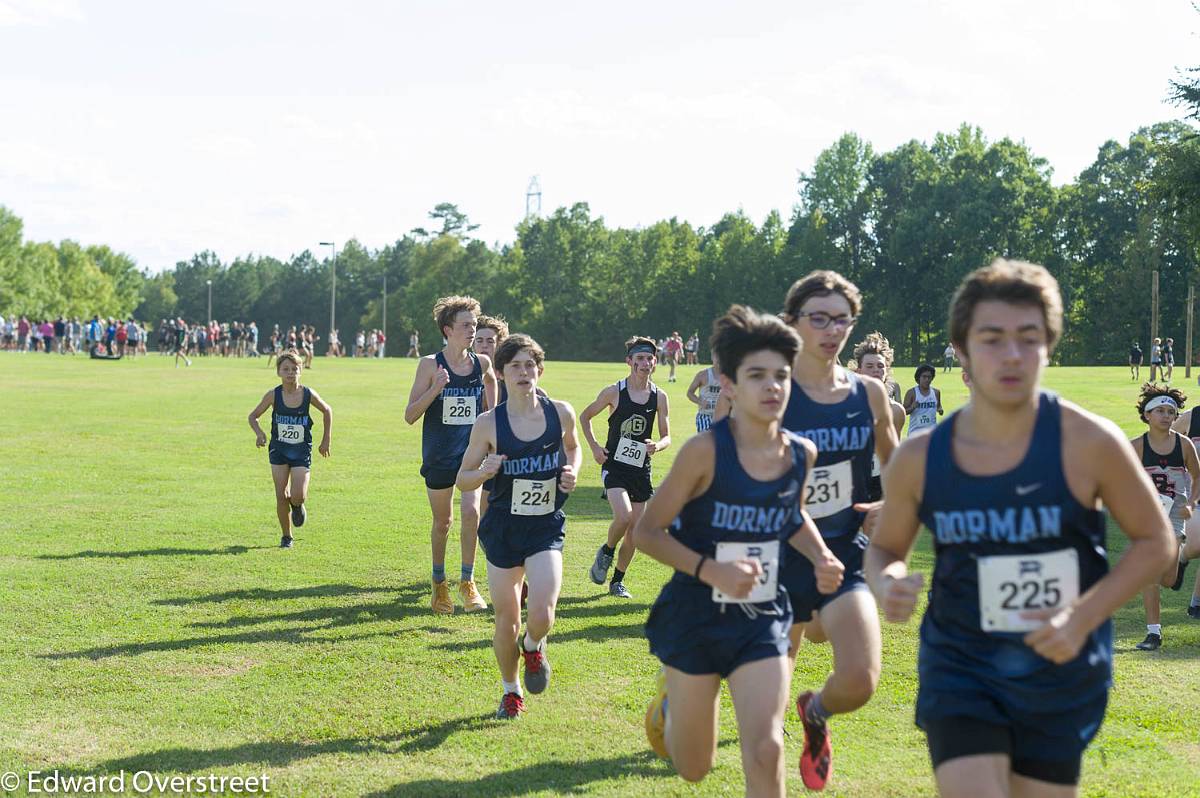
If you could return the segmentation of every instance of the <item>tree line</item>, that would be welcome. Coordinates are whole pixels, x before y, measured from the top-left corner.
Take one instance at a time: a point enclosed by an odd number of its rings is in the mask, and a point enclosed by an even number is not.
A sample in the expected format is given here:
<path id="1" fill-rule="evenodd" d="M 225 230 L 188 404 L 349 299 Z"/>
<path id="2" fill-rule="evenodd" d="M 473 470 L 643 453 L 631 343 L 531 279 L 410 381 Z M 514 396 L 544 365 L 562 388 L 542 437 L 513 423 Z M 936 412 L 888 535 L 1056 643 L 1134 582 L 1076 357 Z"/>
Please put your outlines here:
<path id="1" fill-rule="evenodd" d="M 544 344 L 551 358 L 579 360 L 619 359 L 624 338 L 632 334 L 700 333 L 704 341 L 710 321 L 734 301 L 777 311 L 791 282 L 814 268 L 833 268 L 856 282 L 864 292 L 864 310 L 855 335 L 878 329 L 891 340 L 902 363 L 937 359 L 945 345 L 945 313 L 952 293 L 964 274 L 998 256 L 1038 261 L 1055 273 L 1063 290 L 1066 324 L 1057 362 L 1082 365 L 1123 362 L 1131 340 L 1148 338 L 1151 274 L 1160 272 L 1162 334 L 1183 339 L 1187 285 L 1200 277 L 1200 140 L 1193 125 L 1175 121 L 1139 129 L 1124 142 L 1106 141 L 1091 164 L 1070 184 L 1054 186 L 1050 165 L 1021 141 L 987 139 L 979 128 L 968 126 L 880 153 L 853 132 L 839 137 L 799 179 L 797 201 L 787 220 L 776 211 L 758 223 L 737 211 L 707 227 L 674 218 L 638 228 L 610 227 L 583 202 L 519 223 L 512 244 L 490 245 L 472 236 L 474 227 L 459 207 L 445 202 L 432 210 L 430 229 L 418 228 L 379 250 L 349 240 L 336 255 L 337 319 L 343 341 L 359 329 L 382 327 L 383 286 L 386 277 L 388 351 L 401 355 L 416 328 L 427 352 L 441 340 L 429 311 L 440 295 L 465 292 Z M 332 260 L 305 251 L 286 260 L 253 254 L 225 262 L 209 250 L 157 273 L 140 270 L 131 258 L 103 246 L 25 242 L 19 217 L 0 206 L 0 315 L 133 315 L 150 323 L 170 317 L 205 320 L 211 279 L 213 315 L 220 320 L 255 320 L 266 333 L 275 324 L 313 323 L 327 341 Z M 1200 121 L 1199 77 L 1172 85 L 1192 121 Z"/>

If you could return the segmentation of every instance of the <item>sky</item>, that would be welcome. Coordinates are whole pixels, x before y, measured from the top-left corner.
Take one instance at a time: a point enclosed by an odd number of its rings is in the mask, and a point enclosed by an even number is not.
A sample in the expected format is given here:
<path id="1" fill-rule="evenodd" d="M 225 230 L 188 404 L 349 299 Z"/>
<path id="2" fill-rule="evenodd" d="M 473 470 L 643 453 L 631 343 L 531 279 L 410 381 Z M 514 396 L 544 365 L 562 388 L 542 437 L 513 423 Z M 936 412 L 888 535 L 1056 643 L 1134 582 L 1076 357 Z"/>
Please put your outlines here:
<path id="1" fill-rule="evenodd" d="M 611 226 L 645 226 L 673 216 L 706 227 L 739 208 L 758 223 L 773 209 L 789 219 L 797 197 L 797 177 L 844 132 L 853 131 L 881 152 L 970 122 L 990 139 L 1021 139 L 1053 166 L 1055 183 L 1067 183 L 1091 163 L 1103 142 L 1182 114 L 1167 102 L 1168 84 L 1179 68 L 1200 65 L 1200 14 L 1189 0 L 844 0 L 834 3 L 692 0 L 688 2 L 346 2 L 214 0 L 199 3 L 68 0 L 0 0 L 0 203 L 23 219 L 26 239 L 108 244 L 153 273 L 209 249 L 226 261 L 249 254 L 283 257 L 354 238 L 375 250 L 428 223 L 428 213 L 439 201 L 458 204 L 488 243 L 512 241 L 532 176 L 540 178 L 543 212 L 584 201 Z"/>

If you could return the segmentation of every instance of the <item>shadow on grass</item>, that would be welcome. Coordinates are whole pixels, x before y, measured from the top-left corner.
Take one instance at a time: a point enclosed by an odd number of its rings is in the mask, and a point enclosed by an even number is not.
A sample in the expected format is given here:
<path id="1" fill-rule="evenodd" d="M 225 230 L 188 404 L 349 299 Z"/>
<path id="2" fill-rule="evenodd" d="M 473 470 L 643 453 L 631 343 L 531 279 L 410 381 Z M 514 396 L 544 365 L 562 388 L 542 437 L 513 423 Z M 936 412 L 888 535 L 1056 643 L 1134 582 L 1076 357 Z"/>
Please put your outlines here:
<path id="1" fill-rule="evenodd" d="M 497 722 L 489 714 L 461 717 L 388 735 L 307 742 L 281 741 L 254 742 L 225 748 L 209 749 L 168 748 L 100 762 L 84 771 L 69 767 L 56 768 L 63 774 L 76 770 L 79 775 L 146 770 L 157 773 L 180 772 L 205 772 L 220 768 L 254 764 L 282 768 L 304 759 L 330 754 L 350 754 L 383 753 L 388 754 L 417 753 L 436 749 L 455 733 L 476 730 Z"/>
<path id="2" fill-rule="evenodd" d="M 561 633 L 555 630 L 551 631 L 548 640 L 549 645 L 560 644 L 580 640 L 592 642 L 602 642 L 617 639 L 639 639 L 644 637 L 644 623 L 640 621 L 634 624 L 589 626 Z M 463 642 L 456 640 L 433 644 L 429 648 L 434 649 L 457 652 L 474 649 L 489 649 L 493 646 L 490 634 L 486 637 Z"/>
<path id="3" fill-rule="evenodd" d="M 150 602 L 155 605 L 178 606 L 207 603 L 223 603 L 227 601 L 271 601 L 310 598 L 326 598 L 360 594 L 389 592 L 393 589 L 382 587 L 370 587 L 340 584 L 329 584 L 309 587 L 279 590 L 259 589 L 238 590 L 197 596 L 190 596 L 162 599 Z M 402 597 L 419 594 L 424 595 L 429 589 L 423 586 L 408 586 L 400 590 Z"/>
<path id="4" fill-rule="evenodd" d="M 40 654 L 40 658 L 53 660 L 80 659 L 97 660 L 120 656 L 136 656 L 152 652 L 175 651 L 215 645 L 271 643 L 312 644 L 339 642 L 341 638 L 321 636 L 313 634 L 365 623 L 399 620 L 413 616 L 428 616 L 428 611 L 423 604 L 410 603 L 406 598 L 425 591 L 424 585 L 407 585 L 398 590 L 400 600 L 340 606 L 310 608 L 294 612 L 240 617 L 236 616 L 225 621 L 193 624 L 202 628 L 227 629 L 255 625 L 286 622 L 301 624 L 290 628 L 243 631 L 236 633 L 138 642 L 89 648 L 75 651 Z M 386 635 L 393 632 L 380 632 L 366 637 Z"/>
<path id="5" fill-rule="evenodd" d="M 89 550 L 63 555 L 38 555 L 35 559 L 46 560 L 64 560 L 88 558 L 117 558 L 121 559 L 143 557 L 170 556 L 240 555 L 252 550 L 277 548 L 273 546 L 257 546 L 251 547 L 236 545 L 218 549 L 200 549 L 166 548 L 120 551 L 99 551 Z"/>
<path id="6" fill-rule="evenodd" d="M 575 761 L 551 760 L 523 767 L 460 781 L 432 779 L 399 783 L 385 790 L 367 794 L 372 798 L 391 798 L 399 796 L 457 796 L 469 795 L 492 796 L 518 796 L 551 789 L 555 794 L 569 794 L 580 790 L 590 783 L 634 776 L 668 778 L 674 777 L 671 770 L 648 752 L 637 755 L 600 758 L 579 762 Z"/>

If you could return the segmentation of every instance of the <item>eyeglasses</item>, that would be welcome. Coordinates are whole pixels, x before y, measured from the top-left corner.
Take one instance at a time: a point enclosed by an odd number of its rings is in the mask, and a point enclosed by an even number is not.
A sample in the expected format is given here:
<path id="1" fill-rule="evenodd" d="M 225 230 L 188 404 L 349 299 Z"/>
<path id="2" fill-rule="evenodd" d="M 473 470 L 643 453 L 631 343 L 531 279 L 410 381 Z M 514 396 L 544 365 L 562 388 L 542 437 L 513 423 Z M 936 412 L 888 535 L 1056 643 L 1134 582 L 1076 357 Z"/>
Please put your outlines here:
<path id="1" fill-rule="evenodd" d="M 836 328 L 843 329 L 848 328 L 854 325 L 857 317 L 844 315 L 835 317 L 823 312 L 813 312 L 809 313 L 799 312 L 796 317 L 808 317 L 810 325 L 815 329 L 826 329 L 832 322 Z"/>

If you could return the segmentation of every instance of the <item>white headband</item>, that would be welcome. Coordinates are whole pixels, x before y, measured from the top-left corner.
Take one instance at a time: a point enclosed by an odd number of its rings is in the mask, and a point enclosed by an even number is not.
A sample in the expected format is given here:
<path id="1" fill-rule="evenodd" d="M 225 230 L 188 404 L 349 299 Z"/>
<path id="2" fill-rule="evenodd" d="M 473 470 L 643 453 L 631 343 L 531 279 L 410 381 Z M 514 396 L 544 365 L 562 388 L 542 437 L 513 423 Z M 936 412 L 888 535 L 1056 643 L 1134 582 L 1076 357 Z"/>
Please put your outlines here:
<path id="1" fill-rule="evenodd" d="M 1158 407 L 1168 405 L 1177 410 L 1180 409 L 1178 405 L 1169 395 L 1159 395 L 1147 403 L 1145 407 L 1144 412 L 1148 413 Z"/>

